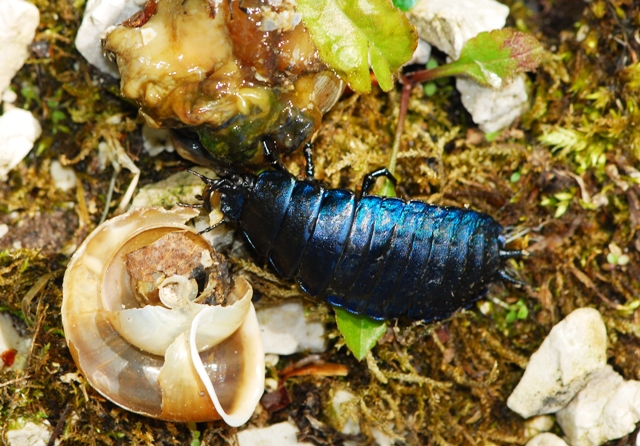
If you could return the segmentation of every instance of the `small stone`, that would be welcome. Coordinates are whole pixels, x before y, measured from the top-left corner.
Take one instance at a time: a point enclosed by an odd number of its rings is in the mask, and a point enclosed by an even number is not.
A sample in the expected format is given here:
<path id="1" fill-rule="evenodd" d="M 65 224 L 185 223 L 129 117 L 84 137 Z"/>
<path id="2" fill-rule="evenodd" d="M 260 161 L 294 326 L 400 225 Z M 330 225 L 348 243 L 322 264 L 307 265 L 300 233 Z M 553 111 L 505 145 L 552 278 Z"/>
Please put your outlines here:
<path id="1" fill-rule="evenodd" d="M 312 446 L 312 443 L 304 442 L 298 442 L 297 437 L 299 431 L 293 423 L 286 421 L 263 428 L 251 428 L 237 432 L 238 446 Z"/>
<path id="2" fill-rule="evenodd" d="M 543 433 L 536 436 L 527 442 L 525 446 L 568 446 L 564 440 L 557 436 L 551 433 Z"/>
<path id="3" fill-rule="evenodd" d="M 407 16 L 417 29 L 420 38 L 435 46 L 446 53 L 455 60 L 459 58 L 462 49 L 467 40 L 471 39 L 481 32 L 494 30 L 504 27 L 510 8 L 493 0 L 420 0 L 414 8 L 408 12 Z"/>
<path id="4" fill-rule="evenodd" d="M 9 446 L 46 446 L 48 443 L 51 435 L 49 422 L 45 420 L 42 424 L 37 424 L 31 421 L 24 423 L 21 419 L 19 424 L 25 423 L 21 428 L 7 431 L 6 438 Z"/>
<path id="5" fill-rule="evenodd" d="M 542 433 L 547 432 L 551 430 L 555 423 L 555 418 L 550 415 L 540 415 L 526 420 L 525 425 L 525 438 L 532 438 Z"/>
<path id="6" fill-rule="evenodd" d="M 371 429 L 371 433 L 376 445 L 379 446 L 391 446 L 395 443 L 394 439 L 390 437 L 381 430 L 377 428 L 373 427 Z"/>
<path id="7" fill-rule="evenodd" d="M 72 168 L 64 166 L 57 160 L 52 160 L 50 167 L 50 174 L 54 182 L 56 188 L 61 190 L 66 191 L 70 190 L 76 187 L 76 177 L 75 172 Z"/>
<path id="8" fill-rule="evenodd" d="M 538 350 L 532 355 L 521 380 L 507 401 L 507 407 L 525 418 L 540 414 L 554 413 L 565 406 L 588 381 L 594 373 L 602 369 L 606 363 L 606 329 L 599 312 L 591 308 L 582 308 L 574 311 L 553 328 Z"/>
<path id="9" fill-rule="evenodd" d="M 142 187 L 135 196 L 132 201 L 129 210 L 148 207 L 159 206 L 167 208 L 171 208 L 179 203 L 192 204 L 200 204 L 201 200 L 196 199 L 196 195 L 202 194 L 204 185 L 201 179 L 186 171 L 182 171 L 174 174 L 163 180 Z M 194 170 L 208 177 L 217 177 L 213 170 L 197 167 L 192 170 Z"/>
<path id="10" fill-rule="evenodd" d="M 509 13 L 508 7 L 493 0 L 422 0 L 406 15 L 416 27 L 420 38 L 443 51 L 454 60 L 458 59 L 466 42 L 480 33 L 503 28 Z M 472 79 L 456 78 L 456 85 L 462 96 L 462 103 L 483 132 L 491 133 L 508 126 L 527 108 L 528 95 L 523 75 L 510 83 L 505 85 L 482 86 Z"/>
<path id="11" fill-rule="evenodd" d="M 327 345 L 324 326 L 319 322 L 307 321 L 301 301 L 286 302 L 286 303 L 276 306 L 258 309 L 257 315 L 261 330 L 264 352 L 282 355 L 288 355 L 307 350 L 313 353 L 325 352 Z"/>
<path id="12" fill-rule="evenodd" d="M 405 65 L 420 64 L 426 64 L 429 60 L 431 53 L 431 45 L 424 40 L 419 37 L 417 46 L 413 53 L 412 57 L 409 61 L 405 63 Z"/>
<path id="13" fill-rule="evenodd" d="M 26 1 L 20 0 L 2 0 L 0 4 L 0 97 L 9 86 L 13 78 L 23 65 L 29 55 L 28 47 L 33 40 L 39 23 L 39 12 L 36 6 Z"/>
<path id="14" fill-rule="evenodd" d="M 102 50 L 101 39 L 107 28 L 119 23 L 128 18 L 141 9 L 145 2 L 144 0 L 89 0 L 86 7 L 82 22 L 78 30 L 75 42 L 76 47 L 86 60 L 103 72 L 119 79 L 120 75 L 116 63 L 108 59 Z"/>
<path id="15" fill-rule="evenodd" d="M 5 112 L 0 118 L 0 181 L 6 181 L 8 173 L 23 160 L 33 147 L 34 143 L 41 133 L 41 127 L 39 123 L 29 111 L 21 109 L 14 108 Z"/>
<path id="16" fill-rule="evenodd" d="M 345 390 L 337 390 L 333 396 L 331 403 L 333 409 L 333 413 L 331 417 L 334 425 L 341 433 L 349 435 L 356 435 L 360 433 L 360 428 L 358 421 L 353 412 L 352 407 L 349 402 L 356 398 L 354 394 Z"/>
<path id="17" fill-rule="evenodd" d="M 524 75 L 520 75 L 500 88 L 482 86 L 472 79 L 456 78 L 456 86 L 461 94 L 462 103 L 472 116 L 474 121 L 484 133 L 492 133 L 508 126 L 528 108 L 528 96 L 526 88 Z"/>
<path id="18" fill-rule="evenodd" d="M 14 326 L 12 317 L 8 314 L 4 313 L 0 313 L 0 369 L 6 368 L 10 368 L 14 370 L 24 370 L 26 367 L 26 361 L 29 351 L 32 339 L 21 337 Z"/>
<path id="19" fill-rule="evenodd" d="M 595 375 L 567 406 L 556 414 L 559 423 L 572 446 L 596 446 L 621 437 L 634 431 L 640 419 L 640 382 L 631 380 L 625 381 L 609 364 Z"/>
<path id="20" fill-rule="evenodd" d="M 143 146 L 146 152 L 152 157 L 166 151 L 170 153 L 174 151 L 174 147 L 170 139 L 170 129 L 156 129 L 144 124 L 142 128 Z"/>

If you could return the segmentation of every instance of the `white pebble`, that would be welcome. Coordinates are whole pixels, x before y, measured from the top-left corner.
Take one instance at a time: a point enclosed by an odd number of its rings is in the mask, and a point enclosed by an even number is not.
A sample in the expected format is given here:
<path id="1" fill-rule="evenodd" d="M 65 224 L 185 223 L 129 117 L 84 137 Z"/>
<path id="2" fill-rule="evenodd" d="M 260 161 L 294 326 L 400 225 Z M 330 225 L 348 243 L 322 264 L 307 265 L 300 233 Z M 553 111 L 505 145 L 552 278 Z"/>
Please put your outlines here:
<path id="1" fill-rule="evenodd" d="M 87 61 L 102 71 L 116 78 L 120 77 L 116 63 L 108 59 L 102 49 L 100 38 L 101 39 L 106 29 L 111 26 L 120 23 L 134 14 L 144 5 L 144 0 L 89 0 L 86 7 L 81 25 L 78 30 L 75 42 L 76 47 L 80 53 L 84 56 Z"/>
<path id="2" fill-rule="evenodd" d="M 17 351 L 13 364 L 9 368 L 16 370 L 24 370 L 31 343 L 31 338 L 21 337 L 14 326 L 12 317 L 8 314 L 0 313 L 0 354 L 12 349 Z M 0 359 L 0 369 L 4 368 L 5 366 L 4 362 Z"/>
<path id="3" fill-rule="evenodd" d="M 533 438 L 526 443 L 526 446 L 567 446 L 567 443 L 561 438 L 551 433 L 542 433 Z"/>
<path id="4" fill-rule="evenodd" d="M 352 435 L 356 435 L 360 433 L 360 427 L 357 419 L 352 410 L 352 406 L 348 404 L 355 398 L 355 395 L 348 391 L 342 389 L 335 392 L 331 402 L 333 410 L 332 416 L 335 427 L 344 434 Z"/>
<path id="5" fill-rule="evenodd" d="M 625 381 L 622 376 L 613 370 L 611 366 L 607 365 L 583 388 L 567 406 L 556 414 L 558 422 L 572 446 L 596 446 L 621 437 L 634 431 L 640 419 L 640 382 L 631 380 Z"/>
<path id="6" fill-rule="evenodd" d="M 456 78 L 456 87 L 460 91 L 462 103 L 472 116 L 473 120 L 484 133 L 492 133 L 508 126 L 528 108 L 528 94 L 526 88 L 524 75 L 520 75 L 507 84 L 499 88 L 482 86 L 472 79 L 462 78 Z"/>
<path id="7" fill-rule="evenodd" d="M 466 42 L 480 33 L 503 28 L 509 13 L 508 7 L 493 0 L 421 0 L 407 15 L 418 31 L 419 37 L 448 54 L 454 60 L 458 59 Z M 482 86 L 473 80 L 464 78 L 456 78 L 456 85 L 462 96 L 462 102 L 482 131 L 490 133 L 508 126 L 525 110 L 528 100 L 528 95 L 523 77 L 519 77 L 509 84 L 503 85 L 501 79 L 496 76 L 491 86 Z"/>
<path id="8" fill-rule="evenodd" d="M 435 46 L 446 53 L 454 59 L 458 58 L 466 41 L 474 37 L 479 33 L 504 27 L 509 11 L 508 7 L 493 0 L 421 0 L 407 14 L 408 19 L 416 26 L 420 38 Z"/>
<path id="9" fill-rule="evenodd" d="M 168 152 L 173 152 L 174 148 L 171 142 L 169 129 L 156 129 L 145 124 L 142 128 L 143 146 L 146 152 L 151 156 L 155 156 L 165 151 Z"/>
<path id="10" fill-rule="evenodd" d="M 41 127 L 39 123 L 29 111 L 17 108 L 12 108 L 0 116 L 0 181 L 5 181 L 9 172 L 22 161 L 33 147 L 34 143 L 41 133 Z"/>
<path id="11" fill-rule="evenodd" d="M 553 328 L 538 350 L 532 355 L 521 380 L 508 399 L 507 406 L 512 410 L 525 418 L 542 414 L 553 413 L 564 407 L 587 382 L 593 374 L 604 367 L 606 363 L 606 330 L 600 314 L 596 309 L 582 308 L 574 311 Z"/>
<path id="12" fill-rule="evenodd" d="M 297 442 L 297 435 L 299 431 L 293 423 L 286 421 L 263 428 L 251 428 L 238 432 L 237 437 L 239 446 L 312 446 L 312 443 L 302 442 Z"/>
<path id="13" fill-rule="evenodd" d="M 431 45 L 424 40 L 419 37 L 417 46 L 413 54 L 411 59 L 404 65 L 419 64 L 426 64 L 429 60 L 431 53 Z"/>
<path id="14" fill-rule="evenodd" d="M 29 55 L 28 45 L 33 41 L 39 22 L 39 12 L 36 6 L 23 0 L 1 0 L 0 5 L 0 96 L 8 87 L 12 79 L 23 65 Z"/>
<path id="15" fill-rule="evenodd" d="M 1 100 L 6 103 L 11 104 L 12 104 L 16 101 L 18 97 L 17 93 L 10 88 L 8 88 L 2 93 Z"/>
<path id="16" fill-rule="evenodd" d="M 47 445 L 51 435 L 51 428 L 48 421 L 46 420 L 41 424 L 37 424 L 30 421 L 24 424 L 21 428 L 7 431 L 6 436 L 7 441 L 10 446 L 45 446 Z M 23 421 L 19 419 L 21 425 Z"/>
<path id="17" fill-rule="evenodd" d="M 532 438 L 538 435 L 538 434 L 550 431 L 555 423 L 555 418 L 550 415 L 539 415 L 526 420 L 525 425 L 525 438 Z"/>
<path id="18" fill-rule="evenodd" d="M 308 350 L 314 353 L 324 352 L 327 347 L 324 325 L 319 322 L 307 321 L 302 303 L 298 301 L 294 301 L 275 306 L 258 309 L 257 314 L 262 336 L 263 345 L 265 353 L 272 353 L 282 355 L 287 355 Z"/>
<path id="19" fill-rule="evenodd" d="M 63 191 L 67 191 L 72 189 L 76 187 L 76 176 L 75 172 L 73 168 L 64 166 L 57 160 L 52 160 L 50 167 L 50 173 L 52 178 L 54 182 L 55 187 Z"/>

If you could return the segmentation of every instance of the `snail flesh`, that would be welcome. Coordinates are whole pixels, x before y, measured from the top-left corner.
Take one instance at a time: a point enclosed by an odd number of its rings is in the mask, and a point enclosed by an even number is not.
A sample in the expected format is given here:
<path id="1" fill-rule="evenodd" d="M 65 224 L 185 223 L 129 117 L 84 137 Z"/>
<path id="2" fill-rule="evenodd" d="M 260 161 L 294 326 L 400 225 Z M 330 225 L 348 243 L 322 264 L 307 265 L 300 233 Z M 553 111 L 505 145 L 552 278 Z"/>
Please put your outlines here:
<path id="1" fill-rule="evenodd" d="M 176 147 L 180 154 L 203 165 L 242 163 L 257 164 L 262 160 L 263 152 L 259 148 L 263 137 L 269 137 L 275 144 L 275 150 L 286 153 L 304 144 L 319 127 L 323 113 L 327 112 L 339 98 L 345 85 L 322 61 L 293 1 L 245 0 L 216 1 L 196 0 L 148 0 L 143 10 L 108 32 L 103 42 L 104 49 L 116 60 L 121 76 L 121 89 L 124 96 L 137 102 L 142 115 L 150 126 L 187 130 L 187 136 L 199 141 L 195 146 Z"/>

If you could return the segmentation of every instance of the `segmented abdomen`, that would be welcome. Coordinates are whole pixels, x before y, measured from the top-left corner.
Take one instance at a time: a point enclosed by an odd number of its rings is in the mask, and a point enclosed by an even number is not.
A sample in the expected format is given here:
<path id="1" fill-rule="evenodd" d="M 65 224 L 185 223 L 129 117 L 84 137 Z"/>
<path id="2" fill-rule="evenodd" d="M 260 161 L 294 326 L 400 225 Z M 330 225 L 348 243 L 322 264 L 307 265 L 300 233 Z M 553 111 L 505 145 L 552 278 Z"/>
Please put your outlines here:
<path id="1" fill-rule="evenodd" d="M 286 278 L 296 277 L 303 290 L 313 296 L 325 296 L 329 302 L 357 313 L 380 319 L 391 319 L 406 315 L 412 318 L 430 321 L 445 318 L 461 307 L 465 307 L 481 297 L 488 283 L 494 279 L 500 267 L 499 255 L 501 226 L 488 215 L 465 209 L 435 206 L 419 201 L 408 201 L 371 195 L 358 199 L 350 191 L 339 189 L 325 189 L 317 183 L 297 180 L 287 173 L 269 171 L 259 176 L 246 202 L 239 222 L 248 239 L 260 255 L 267 256 L 279 274 Z"/>

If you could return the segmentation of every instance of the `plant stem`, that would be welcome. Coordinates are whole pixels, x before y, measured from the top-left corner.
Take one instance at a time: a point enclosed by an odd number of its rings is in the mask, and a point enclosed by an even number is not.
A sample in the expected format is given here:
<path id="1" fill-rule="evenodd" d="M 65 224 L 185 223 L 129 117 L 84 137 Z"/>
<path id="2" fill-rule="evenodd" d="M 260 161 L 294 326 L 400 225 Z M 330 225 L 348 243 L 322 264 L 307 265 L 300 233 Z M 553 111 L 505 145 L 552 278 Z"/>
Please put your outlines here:
<path id="1" fill-rule="evenodd" d="M 408 104 L 410 96 L 414 83 L 409 80 L 404 76 L 400 75 L 399 78 L 402 85 L 402 89 L 400 107 L 396 129 L 390 160 L 387 168 L 391 174 L 394 174 L 397 163 L 397 158 L 400 146 L 408 109 Z M 395 186 L 387 179 L 385 179 L 382 195 L 387 196 L 395 196 Z"/>

